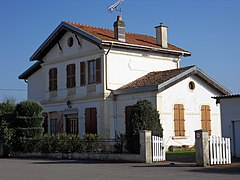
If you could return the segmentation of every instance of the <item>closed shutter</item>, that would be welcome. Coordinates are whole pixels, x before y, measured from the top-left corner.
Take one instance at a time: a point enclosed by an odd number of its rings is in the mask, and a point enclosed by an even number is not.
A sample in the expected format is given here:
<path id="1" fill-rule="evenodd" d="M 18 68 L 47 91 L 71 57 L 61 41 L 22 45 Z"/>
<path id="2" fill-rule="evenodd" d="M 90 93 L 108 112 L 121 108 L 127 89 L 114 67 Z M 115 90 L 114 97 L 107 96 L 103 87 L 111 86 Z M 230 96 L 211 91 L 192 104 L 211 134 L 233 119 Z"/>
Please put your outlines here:
<path id="1" fill-rule="evenodd" d="M 132 117 L 133 110 L 134 106 L 126 106 L 125 109 L 125 134 L 127 139 L 129 132 L 129 127 L 130 121 Z"/>
<path id="2" fill-rule="evenodd" d="M 101 83 L 101 59 L 99 58 L 97 59 L 96 60 L 96 83 Z"/>
<path id="3" fill-rule="evenodd" d="M 67 70 L 66 68 L 67 72 L 67 88 L 72 88 L 76 86 L 75 75 L 75 64 L 71 64 L 67 65 Z"/>
<path id="4" fill-rule="evenodd" d="M 85 67 L 85 62 L 81 62 L 80 65 L 80 85 L 83 86 L 86 84 L 86 80 Z"/>
<path id="5" fill-rule="evenodd" d="M 175 136 L 185 136 L 185 125 L 184 110 L 184 106 L 181 104 L 175 104 L 174 107 L 174 130 Z"/>
<path id="6" fill-rule="evenodd" d="M 53 91 L 57 90 L 57 68 L 53 68 L 49 70 L 49 91 Z"/>
<path id="7" fill-rule="evenodd" d="M 85 111 L 85 133 L 88 134 L 97 134 L 97 112 L 96 108 L 86 108 Z"/>
<path id="8" fill-rule="evenodd" d="M 211 113 L 210 106 L 208 105 L 202 105 L 201 108 L 201 119 L 202 129 L 208 131 L 208 134 L 211 135 L 211 120 L 210 111 Z"/>

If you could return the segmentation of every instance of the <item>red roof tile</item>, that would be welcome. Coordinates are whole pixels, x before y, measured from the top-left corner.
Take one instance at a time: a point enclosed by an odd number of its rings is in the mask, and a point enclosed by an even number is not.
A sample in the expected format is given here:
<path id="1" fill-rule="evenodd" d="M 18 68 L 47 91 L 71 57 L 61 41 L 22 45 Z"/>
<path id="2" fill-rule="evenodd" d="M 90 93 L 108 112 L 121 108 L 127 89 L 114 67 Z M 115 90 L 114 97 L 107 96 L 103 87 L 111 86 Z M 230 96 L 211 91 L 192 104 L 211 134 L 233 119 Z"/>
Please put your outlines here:
<path id="1" fill-rule="evenodd" d="M 75 27 L 80 29 L 102 40 L 106 41 L 121 42 L 114 38 L 114 32 L 113 30 L 96 27 L 86 25 L 70 22 L 65 22 L 68 24 Z M 156 40 L 156 38 L 152 37 L 147 35 L 130 33 L 126 32 L 125 39 L 126 37 L 126 41 L 125 43 L 137 45 L 150 47 L 164 49 L 159 45 L 157 45 Z M 169 44 L 168 45 L 168 50 L 180 51 L 184 52 L 189 53 L 189 52 L 173 45 Z"/>
<path id="2" fill-rule="evenodd" d="M 163 71 L 151 72 L 146 75 L 131 82 L 125 85 L 120 88 L 119 89 L 119 90 L 133 88 L 137 88 L 147 86 L 152 86 L 159 85 L 168 80 L 188 70 L 195 66 L 188 66 L 186 67 L 175 69 Z"/>

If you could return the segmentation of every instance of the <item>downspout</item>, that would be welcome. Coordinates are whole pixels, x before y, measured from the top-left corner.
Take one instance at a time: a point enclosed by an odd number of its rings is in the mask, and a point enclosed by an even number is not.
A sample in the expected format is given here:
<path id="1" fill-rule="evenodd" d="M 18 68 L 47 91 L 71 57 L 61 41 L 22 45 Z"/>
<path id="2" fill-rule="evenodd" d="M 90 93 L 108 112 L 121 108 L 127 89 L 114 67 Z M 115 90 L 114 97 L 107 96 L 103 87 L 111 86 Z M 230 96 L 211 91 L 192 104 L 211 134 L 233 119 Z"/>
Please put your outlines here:
<path id="1" fill-rule="evenodd" d="M 113 45 L 112 41 L 111 44 L 108 50 L 105 55 L 105 78 L 106 90 L 108 90 L 112 92 L 114 90 L 109 88 L 108 87 L 108 63 L 107 65 L 108 61 L 107 58 L 109 53 L 111 50 L 113 46 Z M 115 136 L 116 134 L 116 122 L 117 106 L 116 97 L 117 96 L 113 95 L 113 106 L 114 122 L 114 126 Z"/>

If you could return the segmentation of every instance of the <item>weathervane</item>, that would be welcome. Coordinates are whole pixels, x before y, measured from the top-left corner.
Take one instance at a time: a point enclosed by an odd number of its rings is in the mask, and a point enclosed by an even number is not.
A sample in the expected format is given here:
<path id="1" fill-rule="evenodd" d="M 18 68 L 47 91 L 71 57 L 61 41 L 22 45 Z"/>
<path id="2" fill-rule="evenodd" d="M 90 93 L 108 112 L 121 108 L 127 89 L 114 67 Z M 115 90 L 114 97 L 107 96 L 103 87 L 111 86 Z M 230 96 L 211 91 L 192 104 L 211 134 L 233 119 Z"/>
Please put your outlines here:
<path id="1" fill-rule="evenodd" d="M 120 7 L 118 10 L 117 7 L 118 6 L 125 0 L 118 0 L 117 2 L 110 6 L 109 6 L 108 10 L 112 13 L 114 9 L 115 10 L 119 12 L 122 12 Z"/>

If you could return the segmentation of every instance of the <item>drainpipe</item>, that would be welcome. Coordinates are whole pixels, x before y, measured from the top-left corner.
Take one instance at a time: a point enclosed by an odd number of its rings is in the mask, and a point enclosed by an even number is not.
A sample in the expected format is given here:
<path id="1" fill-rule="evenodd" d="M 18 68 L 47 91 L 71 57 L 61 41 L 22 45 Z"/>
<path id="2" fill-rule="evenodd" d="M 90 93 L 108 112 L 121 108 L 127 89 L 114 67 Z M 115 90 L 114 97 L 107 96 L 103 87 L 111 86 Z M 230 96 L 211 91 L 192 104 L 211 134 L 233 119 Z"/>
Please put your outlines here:
<path id="1" fill-rule="evenodd" d="M 108 63 L 107 59 L 108 55 L 111 50 L 113 46 L 113 45 L 112 41 L 111 44 L 108 50 L 105 55 L 105 78 L 106 90 L 108 90 L 112 92 L 114 90 L 109 88 L 108 87 L 108 66 L 107 62 Z M 116 132 L 116 122 L 117 106 L 116 97 L 117 96 L 113 95 L 113 105 L 114 121 L 114 129 Z"/>

